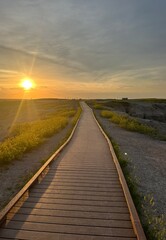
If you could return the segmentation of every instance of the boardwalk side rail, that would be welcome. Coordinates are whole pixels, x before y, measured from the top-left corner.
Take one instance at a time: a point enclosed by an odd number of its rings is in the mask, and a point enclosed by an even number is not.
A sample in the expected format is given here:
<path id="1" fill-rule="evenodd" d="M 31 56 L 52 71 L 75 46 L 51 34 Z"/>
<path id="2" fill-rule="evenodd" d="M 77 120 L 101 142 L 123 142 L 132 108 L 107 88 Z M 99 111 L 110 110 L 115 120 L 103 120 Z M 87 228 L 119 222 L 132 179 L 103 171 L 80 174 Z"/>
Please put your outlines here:
<path id="1" fill-rule="evenodd" d="M 92 109 L 90 108 L 93 114 L 94 118 L 102 133 L 106 139 L 108 143 L 112 157 L 116 167 L 119 177 L 120 182 L 122 186 L 123 191 L 125 196 L 126 201 L 128 206 L 133 227 L 134 230 L 138 240 L 147 240 L 141 223 L 136 209 L 134 204 L 127 184 L 121 168 L 118 160 L 111 142 L 98 121 Z"/>
<path id="2" fill-rule="evenodd" d="M 17 202 L 18 202 L 21 200 L 22 203 L 28 198 L 30 189 L 35 183 L 40 182 L 41 182 L 42 178 L 46 175 L 49 170 L 50 166 L 52 162 L 59 154 L 69 142 L 73 136 L 76 129 L 78 125 L 81 115 L 80 115 L 71 133 L 68 138 L 65 142 L 45 163 L 36 173 L 26 184 L 12 199 L 1 211 L 0 214 L 0 226 L 6 222 L 7 217 L 11 210 L 14 210 L 13 212 L 15 211 L 15 208 L 14 208 Z M 15 214 L 11 214 L 13 215 Z"/>

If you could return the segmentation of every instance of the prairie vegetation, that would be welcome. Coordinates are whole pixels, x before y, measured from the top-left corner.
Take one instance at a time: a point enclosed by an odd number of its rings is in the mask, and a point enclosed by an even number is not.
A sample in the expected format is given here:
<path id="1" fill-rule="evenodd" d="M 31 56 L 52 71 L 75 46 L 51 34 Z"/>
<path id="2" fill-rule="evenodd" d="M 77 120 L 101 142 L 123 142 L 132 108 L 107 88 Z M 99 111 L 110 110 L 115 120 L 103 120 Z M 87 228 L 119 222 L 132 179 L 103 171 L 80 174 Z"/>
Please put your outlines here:
<path id="1" fill-rule="evenodd" d="M 125 113 L 133 117 L 137 117 L 141 119 L 153 120 L 162 122 L 166 122 L 166 100 L 164 99 L 141 99 L 121 100 L 117 100 L 114 99 L 110 100 L 94 100 L 89 102 L 95 109 L 99 109 L 102 110 L 107 109 L 111 110 Z"/>
<path id="2" fill-rule="evenodd" d="M 40 144 L 46 139 L 64 129 L 71 120 L 73 125 L 78 118 L 80 113 L 80 108 L 78 102 L 74 101 L 60 100 L 34 100 L 32 104 L 31 100 L 25 101 L 19 109 L 19 105 L 17 101 L 7 101 L 1 102 L 0 108 L 4 110 L 6 109 L 5 114 L 3 119 L 4 123 L 6 117 L 6 122 L 10 123 L 9 115 L 10 117 L 14 113 L 9 113 L 7 109 L 12 109 L 16 110 L 16 105 L 19 110 L 19 113 L 15 113 L 18 119 L 14 118 L 15 122 L 9 127 L 7 128 L 5 133 L 6 137 L 1 140 L 0 145 L 0 166 L 8 164 L 14 160 L 20 158 L 25 152 L 29 151 L 34 148 Z M 36 113 L 34 116 L 34 108 Z M 33 103 L 33 108 L 31 107 Z M 26 112 L 28 108 L 28 113 Z M 30 110 L 32 112 L 30 115 Z"/>
<path id="3" fill-rule="evenodd" d="M 126 129 L 130 131 L 140 132 L 141 133 L 146 134 L 164 141 L 166 140 L 166 99 L 137 99 L 123 100 L 109 99 L 104 100 L 90 100 L 86 102 L 94 109 L 101 113 L 102 116 L 108 118 L 113 122 L 117 124 L 121 127 Z"/>
<path id="4" fill-rule="evenodd" d="M 131 118 L 130 117 L 121 115 L 111 111 L 106 110 L 102 110 L 104 111 L 101 111 L 101 116 L 107 118 L 109 118 L 112 122 L 117 124 L 121 127 L 126 129 L 130 131 L 133 131 L 145 134 L 152 136 L 156 136 L 157 132 L 154 128 L 148 126 L 139 122 L 138 121 L 138 120 Z"/>

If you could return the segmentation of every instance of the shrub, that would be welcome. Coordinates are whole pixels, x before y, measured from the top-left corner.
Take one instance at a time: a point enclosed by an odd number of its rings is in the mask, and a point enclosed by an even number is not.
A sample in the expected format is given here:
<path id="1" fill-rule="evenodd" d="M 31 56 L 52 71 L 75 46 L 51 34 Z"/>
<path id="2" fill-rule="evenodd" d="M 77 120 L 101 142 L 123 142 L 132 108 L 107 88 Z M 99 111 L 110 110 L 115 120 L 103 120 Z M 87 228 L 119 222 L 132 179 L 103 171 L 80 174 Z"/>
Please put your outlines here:
<path id="1" fill-rule="evenodd" d="M 104 111 L 101 111 L 101 116 L 105 118 L 109 118 L 112 122 L 117 124 L 121 127 L 126 129 L 130 131 L 133 131 L 145 134 L 152 136 L 156 136 L 157 134 L 157 133 L 156 129 L 153 128 L 139 122 L 135 119 L 131 118 L 130 117 L 121 115 L 111 111 L 106 110 L 102 110 Z"/>

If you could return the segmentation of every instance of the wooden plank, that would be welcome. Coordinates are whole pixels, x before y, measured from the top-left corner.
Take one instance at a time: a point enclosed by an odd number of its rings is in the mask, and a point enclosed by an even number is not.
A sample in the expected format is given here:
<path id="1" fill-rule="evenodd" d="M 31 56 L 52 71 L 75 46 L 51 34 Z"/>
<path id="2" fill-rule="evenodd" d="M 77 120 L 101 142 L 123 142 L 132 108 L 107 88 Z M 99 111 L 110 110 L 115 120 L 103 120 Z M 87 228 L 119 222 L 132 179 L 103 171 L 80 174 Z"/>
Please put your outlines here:
<path id="1" fill-rule="evenodd" d="M 67 171 L 72 172 L 87 172 L 98 173 L 98 174 L 102 173 L 117 174 L 117 173 L 116 169 L 112 168 L 107 168 L 103 167 L 105 168 L 99 167 L 101 168 L 95 167 L 96 168 L 82 167 L 78 167 L 76 163 L 75 166 L 71 167 L 68 167 L 64 165 L 64 167 L 61 167 L 59 166 L 55 168 L 51 168 L 52 173 L 53 172 L 58 172 L 56 171 L 62 172 L 66 171 L 67 173 Z"/>
<path id="2" fill-rule="evenodd" d="M 94 192 L 90 191 L 82 190 L 59 189 L 40 188 L 37 187 L 39 186 L 35 186 L 35 189 L 30 190 L 33 192 L 55 194 L 70 194 L 79 195 L 96 196 L 124 196 L 124 193 L 121 191 L 108 191 L 110 192 L 106 191 L 107 192 L 103 191 L 92 191 Z"/>
<path id="3" fill-rule="evenodd" d="M 103 176 L 99 174 L 94 175 L 89 173 L 88 175 L 85 173 L 80 173 L 79 175 L 78 171 L 76 175 L 75 171 L 73 174 L 72 172 L 68 174 L 68 173 L 69 172 L 65 173 L 66 172 L 58 174 L 56 173 L 52 173 L 54 174 L 50 173 L 49 176 L 48 174 L 46 178 L 57 179 L 57 178 L 61 178 L 63 181 L 63 178 L 70 178 L 72 177 L 86 179 L 90 179 L 94 180 L 92 179 L 96 180 L 94 179 L 103 180 L 101 179 L 110 180 L 117 179 L 117 180 L 119 179 L 118 175 L 113 174 L 108 176 L 106 175 Z"/>
<path id="4" fill-rule="evenodd" d="M 95 173 L 97 171 L 104 171 L 104 170 L 109 168 L 109 166 L 102 166 L 104 165 L 97 166 L 95 163 L 93 167 L 92 165 L 91 167 L 87 165 L 79 164 L 76 162 L 72 165 L 71 166 L 67 166 L 65 163 L 64 166 L 59 165 L 57 168 L 52 170 L 53 171 L 55 171 L 59 169 L 64 170 L 62 169 L 71 168 L 69 169 L 78 168 L 84 170 L 88 172 L 88 171 L 91 172 L 91 171 Z M 116 168 L 112 167 L 114 168 L 110 168 L 110 173 L 108 172 L 106 172 L 107 174 L 116 173 Z M 103 173 L 101 172 L 100 172 L 101 174 Z M 78 171 L 79 173 L 79 170 Z"/>
<path id="5" fill-rule="evenodd" d="M 112 170 L 116 169 L 115 168 L 115 166 L 110 166 L 109 162 L 108 164 L 104 163 L 99 164 L 96 162 L 93 163 L 93 165 L 87 164 L 83 162 L 80 162 L 80 164 L 76 158 L 76 161 L 70 164 L 65 163 L 65 160 L 63 164 L 61 164 L 61 163 L 57 166 L 61 168 L 68 167 L 70 168 L 75 167 L 82 168 L 97 169 L 105 169 L 110 168 Z M 79 154 L 78 152 L 77 156 L 77 158 Z M 90 159 L 89 159 L 90 161 L 92 160 Z"/>
<path id="6" fill-rule="evenodd" d="M 64 180 L 63 178 L 61 179 L 56 179 L 56 178 L 52 180 L 47 180 L 40 183 L 41 184 L 53 184 L 51 185 L 60 184 L 68 184 L 66 183 L 72 184 L 83 185 L 81 184 L 87 185 L 87 184 L 91 186 L 91 185 L 104 186 L 102 185 L 107 186 L 115 186 L 113 185 L 117 186 L 118 185 L 121 189 L 121 185 L 117 179 L 112 179 L 112 181 L 104 181 L 92 180 L 80 179 L 82 180 L 77 179 L 79 180 L 74 179 L 70 180 Z"/>
<path id="7" fill-rule="evenodd" d="M 95 236 L 86 234 L 86 235 L 71 234 L 57 233 L 43 232 L 20 230 L 21 231 L 9 229 L 4 229 L 0 231 L 0 237 L 11 238 L 13 239 L 13 235 L 16 239 L 31 240 L 56 240 L 54 239 L 63 240 L 103 240 L 136 240 L 136 238 L 129 238 L 119 237 Z"/>
<path id="8" fill-rule="evenodd" d="M 73 185 L 67 186 L 59 186 L 53 187 L 55 186 L 43 185 L 41 184 L 36 187 L 42 189 L 54 190 L 56 187 L 56 190 L 76 190 L 81 191 L 79 190 L 83 191 L 98 192 L 96 191 L 105 192 L 123 192 L 121 188 L 117 188 L 113 186 L 114 187 L 94 187 L 78 186 L 71 186 Z"/>
<path id="9" fill-rule="evenodd" d="M 111 206 L 113 207 L 97 206 L 93 206 L 79 205 L 61 204 L 51 204 L 39 203 L 35 203 L 25 202 L 23 205 L 23 207 L 33 208 L 48 209 L 55 209 L 69 210 L 76 211 L 74 210 L 81 211 L 98 212 L 119 213 L 126 213 L 128 212 L 128 208 L 126 207 L 119 207 Z M 21 203 L 17 203 L 16 206 L 19 207 Z"/>
<path id="10" fill-rule="evenodd" d="M 64 166 L 63 168 L 58 166 L 59 167 L 55 168 L 51 167 L 50 171 L 53 172 L 69 172 L 67 171 L 72 172 L 82 172 L 99 173 L 97 174 L 102 173 L 107 173 L 111 174 L 109 173 L 113 174 L 111 173 L 117 174 L 117 173 L 116 169 L 107 169 L 103 168 L 102 170 L 102 168 L 98 169 L 99 168 L 91 169 L 91 170 L 88 168 L 79 168 L 75 167 L 71 168 L 67 168 Z"/>
<path id="11" fill-rule="evenodd" d="M 115 228 L 122 228 L 131 229 L 132 227 L 132 225 L 130 221 L 118 220 L 107 220 L 95 219 L 85 218 L 87 219 L 81 218 L 66 217 L 48 216 L 38 216 L 34 215 L 16 214 L 12 219 L 12 221 L 31 222 L 38 223 L 57 224 L 67 225 L 86 226 L 102 227 Z"/>
<path id="12" fill-rule="evenodd" d="M 89 175 L 91 174 L 84 176 L 86 175 L 80 174 L 76 175 L 71 173 L 72 174 L 61 174 L 59 175 L 55 173 L 56 174 L 50 174 L 46 176 L 43 180 L 47 179 L 56 180 L 61 179 L 62 181 L 66 179 L 73 179 L 88 180 L 86 179 L 93 181 L 93 180 L 100 181 L 100 180 L 103 181 L 103 180 L 108 181 L 115 181 L 115 180 L 119 182 L 119 177 L 116 175 L 110 175 L 108 178 L 106 175 L 104 176 L 97 175 L 97 174 L 93 176 L 94 175 Z"/>
<path id="13" fill-rule="evenodd" d="M 114 206 L 123 207 L 127 207 L 127 205 L 125 201 L 117 202 L 119 201 L 102 201 L 84 200 L 78 200 L 62 199 L 44 198 L 39 198 L 29 197 L 26 201 L 26 202 L 31 203 L 38 203 L 55 204 L 67 204 L 72 205 L 89 206 L 96 206 L 103 207 L 101 206 L 110 207 Z"/>
<path id="14" fill-rule="evenodd" d="M 80 177 L 78 176 L 87 177 L 92 177 L 94 176 L 95 178 L 98 177 L 96 178 L 100 177 L 98 178 L 105 177 L 111 177 L 113 174 L 106 174 L 102 173 L 104 174 L 98 174 L 97 177 L 95 173 L 78 172 L 74 173 L 70 172 L 62 173 L 64 172 L 56 172 L 56 176 L 62 177 L 65 176 L 73 176 Z M 49 176 L 51 176 L 51 172 L 50 171 Z M 114 174 L 115 176 L 119 176 L 115 174 Z"/>
<path id="15" fill-rule="evenodd" d="M 99 184 L 113 184 L 115 183 L 119 185 L 120 186 L 121 186 L 118 180 L 119 179 L 114 179 L 114 178 L 110 180 L 106 181 L 107 180 L 102 181 L 97 179 L 96 180 L 90 179 L 62 179 L 52 178 L 54 179 L 49 178 L 45 178 L 43 182 L 48 184 L 51 183 L 80 183 L 78 184 L 85 183 L 90 183 L 94 184 L 92 183 Z"/>
<path id="16" fill-rule="evenodd" d="M 81 174 L 77 173 L 78 174 L 74 173 L 73 174 L 71 173 L 72 174 L 68 173 L 52 174 L 50 172 L 50 174 L 46 176 L 49 178 L 55 179 L 62 178 L 60 179 L 71 178 L 84 179 L 105 180 L 119 179 L 120 178 L 116 175 L 99 175 L 87 174 L 79 173 Z"/>
<path id="17" fill-rule="evenodd" d="M 70 175 L 72 176 L 65 176 L 65 175 L 62 177 L 54 175 L 50 176 L 52 175 L 49 175 L 42 180 L 44 181 L 45 179 L 49 179 L 64 180 L 72 179 L 75 180 L 73 179 L 84 180 L 93 180 L 91 181 L 95 180 L 93 181 L 97 180 L 102 182 L 103 181 L 110 181 L 115 179 L 116 180 L 120 178 L 116 177 L 112 177 L 114 176 L 110 177 L 112 176 L 108 177 L 99 177 L 101 176 L 97 177 L 98 176 L 94 177 L 92 177 L 88 176 L 90 177 L 78 176 L 79 177 L 75 176 Z"/>
<path id="18" fill-rule="evenodd" d="M 76 175 L 80 174 L 78 175 L 85 174 L 94 176 L 98 177 L 96 176 L 104 176 L 102 175 L 106 176 L 111 177 L 109 176 L 114 176 L 118 177 L 117 173 L 115 171 L 113 172 L 114 171 L 110 172 L 112 171 L 109 172 L 105 171 L 107 172 L 101 171 L 91 171 L 77 170 L 73 171 L 69 170 L 64 170 L 66 171 L 60 170 L 61 171 L 57 170 L 53 171 L 51 169 L 50 174 L 64 174 L 62 175 L 69 174 L 78 174 Z"/>
<path id="19" fill-rule="evenodd" d="M 55 178 L 57 177 L 61 177 L 68 176 L 68 177 L 72 176 L 79 177 L 77 176 L 82 177 L 89 177 L 93 179 L 94 177 L 95 179 L 99 177 L 100 180 L 103 176 L 104 179 L 112 179 L 114 178 L 119 179 L 118 175 L 113 173 L 111 174 L 103 174 L 105 173 L 101 174 L 94 174 L 94 172 L 92 173 L 83 172 L 83 171 L 79 173 L 79 171 L 75 172 L 65 171 L 67 172 L 63 171 L 65 172 L 60 171 L 62 172 L 48 172 L 50 173 L 46 176 L 49 177 Z"/>
<path id="20" fill-rule="evenodd" d="M 105 169 L 109 168 L 111 169 L 115 167 L 114 163 L 109 161 L 108 157 L 103 161 L 102 162 L 103 158 L 103 154 L 105 154 L 104 152 L 100 153 L 101 157 L 100 155 L 101 161 L 100 160 L 99 158 L 98 161 L 95 161 L 91 158 L 94 157 L 94 156 L 96 157 L 98 156 L 94 155 L 94 153 L 95 151 L 97 153 L 96 154 L 100 154 L 98 153 L 96 151 L 96 149 L 91 153 L 91 157 L 90 154 L 90 152 L 87 157 L 89 162 L 89 163 L 83 161 L 83 162 L 78 158 L 77 158 L 79 154 L 80 157 L 82 153 L 82 156 L 84 153 L 77 152 L 76 156 L 75 157 L 75 161 L 71 162 L 67 162 L 64 158 L 63 162 L 60 162 L 58 166 L 59 167 L 75 167 L 75 166 L 83 168 L 89 167 L 90 168 L 101 168 L 101 169 L 105 168 Z M 71 161 L 72 161 L 71 157 L 70 160 Z M 100 161 L 100 163 L 98 162 Z M 93 163 L 90 163 L 91 162 Z"/>
<path id="21" fill-rule="evenodd" d="M 116 228 L 96 227 L 82 226 L 62 225 L 53 224 L 39 223 L 38 224 L 27 222 L 10 221 L 8 225 L 7 223 L 6 229 L 13 229 L 35 231 L 43 232 L 43 228 L 44 230 L 44 232 L 61 233 L 78 234 L 82 234 L 86 235 L 88 232 L 88 235 L 109 236 L 128 237 L 135 237 L 135 235 L 133 229 Z"/>
<path id="22" fill-rule="evenodd" d="M 92 218 L 90 219 L 94 219 L 113 220 L 123 220 L 128 221 L 130 220 L 130 216 L 128 212 L 126 213 L 111 213 L 105 212 L 107 213 L 97 212 L 90 212 L 75 210 L 73 211 L 69 209 L 70 210 L 62 210 L 46 209 L 28 208 L 21 207 L 23 208 L 16 207 L 18 212 L 18 214 L 25 214 L 32 215 L 45 216 L 64 217 L 71 217 L 79 219 L 82 218 L 87 219 Z"/>
<path id="23" fill-rule="evenodd" d="M 96 189 L 101 188 L 121 188 L 120 182 L 119 184 L 118 181 L 107 183 L 105 182 L 101 183 L 89 182 L 91 183 L 87 182 L 63 182 L 57 181 L 59 182 L 54 182 L 52 181 L 48 182 L 42 181 L 44 182 L 40 183 L 40 186 L 44 186 L 47 187 L 47 186 L 56 188 L 57 187 L 63 186 L 64 187 L 69 187 L 67 186 L 76 187 L 87 187 L 98 188 Z"/>
<path id="24" fill-rule="evenodd" d="M 61 199 L 78 200 L 84 200 L 101 201 L 120 201 L 118 202 L 124 201 L 125 203 L 125 199 L 124 196 L 117 196 L 113 197 L 109 196 L 96 196 L 90 195 L 90 196 L 82 194 L 83 195 L 69 194 L 63 194 L 59 195 L 50 193 L 41 193 L 43 194 L 34 191 L 30 193 L 31 198 L 32 197 L 36 197 L 49 198 Z"/>
<path id="25" fill-rule="evenodd" d="M 72 175 L 77 177 L 78 176 L 87 177 L 85 176 L 90 177 L 98 178 L 96 177 L 103 178 L 110 178 L 114 176 L 117 176 L 118 178 L 118 175 L 114 173 L 110 174 L 112 173 L 108 174 L 97 174 L 99 175 L 83 172 L 79 172 L 71 173 L 73 172 L 69 173 L 71 172 L 67 173 L 59 172 L 60 173 L 52 172 L 53 173 L 49 172 L 49 176 L 63 176 L 67 175 L 70 176 Z"/>
<path id="26" fill-rule="evenodd" d="M 87 165 L 81 165 L 80 163 L 80 166 L 77 162 L 75 163 L 69 167 L 68 165 L 67 167 L 65 163 L 64 166 L 59 166 L 55 169 L 51 170 L 54 171 L 55 171 L 59 169 L 64 170 L 62 169 L 70 168 L 72 169 L 76 167 L 84 170 L 88 172 L 94 172 L 95 174 L 95 171 L 103 170 L 103 172 L 106 168 L 107 170 L 107 167 L 103 167 L 102 165 L 100 166 L 96 166 L 96 165 L 95 163 L 93 167 L 91 167 Z M 116 169 L 115 168 L 111 168 L 110 171 L 110 173 L 109 172 L 105 172 L 108 174 L 115 173 L 116 173 Z M 103 173 L 101 172 L 100 172 L 101 174 Z M 79 170 L 78 171 L 79 173 Z"/>

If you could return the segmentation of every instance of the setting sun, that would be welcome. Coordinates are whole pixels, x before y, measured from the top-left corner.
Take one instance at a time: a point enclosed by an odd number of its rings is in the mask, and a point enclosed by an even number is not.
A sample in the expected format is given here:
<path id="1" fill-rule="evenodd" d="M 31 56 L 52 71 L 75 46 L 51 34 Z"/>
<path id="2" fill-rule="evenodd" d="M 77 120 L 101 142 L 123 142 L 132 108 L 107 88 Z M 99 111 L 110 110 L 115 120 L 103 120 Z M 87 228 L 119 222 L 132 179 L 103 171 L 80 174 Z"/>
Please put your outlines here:
<path id="1" fill-rule="evenodd" d="M 34 84 L 32 80 L 30 79 L 24 79 L 21 84 L 22 88 L 25 90 L 29 90 L 33 88 L 34 86 Z"/>

